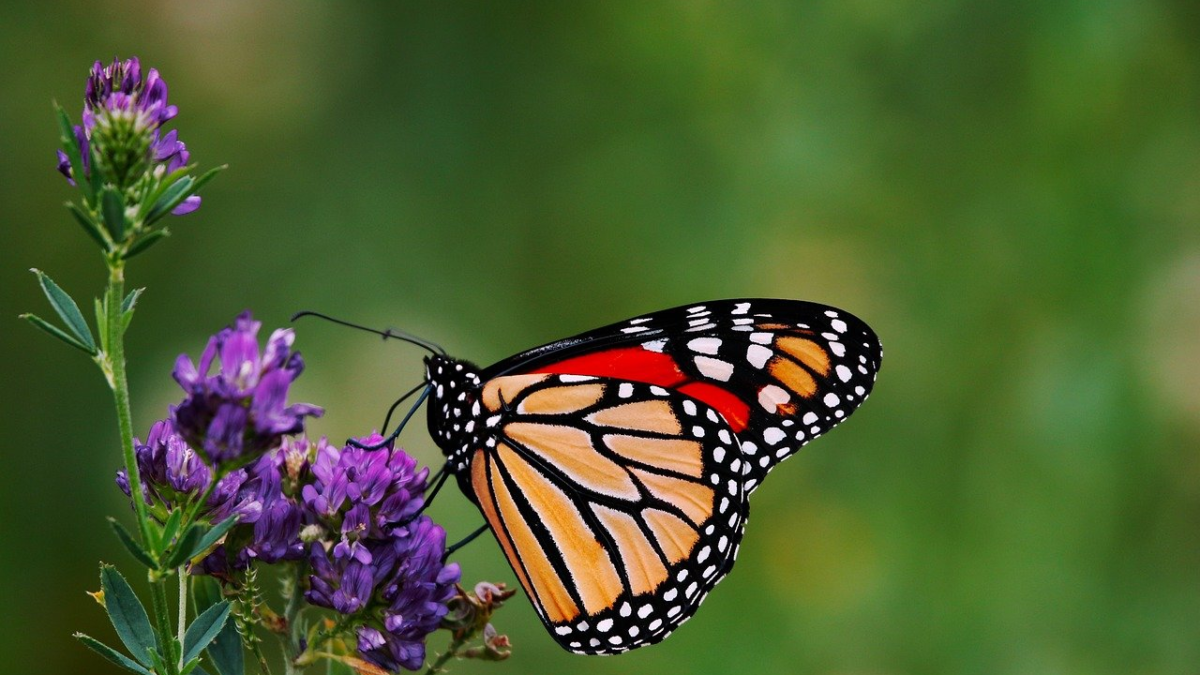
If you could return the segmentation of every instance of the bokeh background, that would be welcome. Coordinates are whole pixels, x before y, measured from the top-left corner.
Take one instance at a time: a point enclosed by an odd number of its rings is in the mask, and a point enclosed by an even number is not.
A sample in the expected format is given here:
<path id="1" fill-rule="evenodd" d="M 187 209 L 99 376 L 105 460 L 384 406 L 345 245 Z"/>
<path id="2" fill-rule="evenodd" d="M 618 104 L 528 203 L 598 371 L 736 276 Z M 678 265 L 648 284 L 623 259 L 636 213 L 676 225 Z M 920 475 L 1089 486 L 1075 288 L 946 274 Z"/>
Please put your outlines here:
<path id="1" fill-rule="evenodd" d="M 887 356 L 875 394 L 851 422 L 788 462 L 758 492 L 737 568 L 693 619 L 664 644 L 615 658 L 583 658 L 558 650 L 522 599 L 496 617 L 516 646 L 507 664 L 457 663 L 454 673 L 790 672 L 824 674 L 1194 674 L 1200 662 L 1200 28 L 1195 4 L 1178 0 L 721 3 L 688 1 L 583 3 L 85 2 L 8 2 L 0 13 L 0 54 L 7 65 L 0 107 L 0 351 L 6 448 L 0 482 L 1 671 L 36 673 L 115 672 L 68 637 L 75 630 L 112 637 L 101 611 L 83 592 L 97 586 L 97 560 L 133 566 L 104 524 L 105 514 L 128 514 L 111 477 L 120 460 L 109 393 L 90 362 L 15 319 L 19 311 L 48 311 L 27 268 L 38 266 L 83 298 L 100 291 L 103 264 L 60 204 L 72 194 L 54 168 L 53 98 L 77 116 L 91 60 L 136 55 L 162 72 L 181 111 L 174 124 L 202 167 L 228 162 L 197 213 L 173 222 L 174 237 L 130 265 L 130 285 L 148 287 L 129 335 L 135 425 L 141 434 L 180 396 L 168 373 L 178 352 L 199 353 L 207 336 L 248 307 L 273 328 L 304 307 L 415 332 L 480 363 L 640 312 L 716 297 L 777 295 L 845 306 L 878 329 Z M 312 430 L 339 439 L 377 426 L 388 403 L 418 380 L 421 352 L 318 322 L 297 327 L 308 368 L 294 396 L 329 408 Z M 461 553 L 466 579 L 514 580 L 493 540 L 481 540 Z M 448 493 L 434 508 L 454 538 L 480 521 L 464 498 Z M 418 424 L 404 442 L 424 462 L 440 456 Z"/>

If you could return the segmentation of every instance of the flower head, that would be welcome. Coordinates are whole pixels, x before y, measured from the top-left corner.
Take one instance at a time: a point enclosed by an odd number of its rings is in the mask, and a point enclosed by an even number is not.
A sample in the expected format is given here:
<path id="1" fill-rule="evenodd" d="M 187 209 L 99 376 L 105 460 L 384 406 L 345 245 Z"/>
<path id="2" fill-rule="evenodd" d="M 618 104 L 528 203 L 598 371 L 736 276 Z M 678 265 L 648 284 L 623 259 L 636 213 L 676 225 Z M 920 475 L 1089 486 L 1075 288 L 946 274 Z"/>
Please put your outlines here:
<path id="1" fill-rule="evenodd" d="M 416 469 L 416 460 L 403 451 L 387 447 L 369 450 L 348 445 L 341 449 L 326 445 L 317 452 L 311 468 L 315 481 L 303 487 L 301 494 L 304 504 L 315 519 L 333 522 L 339 519 L 342 536 L 353 541 L 366 537 L 384 537 L 390 528 L 416 513 L 422 507 L 429 468 Z M 376 445 L 384 439 L 377 432 L 358 441 L 364 445 Z"/>
<path id="2" fill-rule="evenodd" d="M 278 329 L 270 336 L 265 351 L 260 354 L 257 337 L 261 323 L 253 321 L 248 311 L 238 316 L 233 327 L 227 327 L 211 338 L 197 365 L 185 354 L 178 358 L 173 376 L 189 396 L 171 409 L 172 421 L 189 443 L 203 451 L 210 460 L 218 463 L 246 459 L 278 446 L 284 436 L 302 432 L 305 417 L 322 415 L 322 408 L 306 404 L 285 405 L 288 389 L 304 368 L 300 353 L 290 351 L 294 336 L 290 329 Z"/>
<path id="3" fill-rule="evenodd" d="M 186 165 L 191 155 L 175 130 L 163 134 L 161 127 L 178 114 L 178 107 L 168 103 L 166 84 L 156 69 L 151 68 L 143 79 L 139 60 L 135 57 L 127 60 L 116 59 L 106 67 L 99 60 L 94 63 L 85 87 L 83 125 L 74 127 L 74 133 L 80 148 L 84 174 L 91 173 L 93 156 L 117 186 L 127 186 L 150 166 L 161 167 L 168 173 Z M 179 216 L 192 211 L 200 206 L 200 197 L 192 194 L 171 212 Z M 58 169 L 74 185 L 74 173 L 66 153 L 58 151 Z"/>

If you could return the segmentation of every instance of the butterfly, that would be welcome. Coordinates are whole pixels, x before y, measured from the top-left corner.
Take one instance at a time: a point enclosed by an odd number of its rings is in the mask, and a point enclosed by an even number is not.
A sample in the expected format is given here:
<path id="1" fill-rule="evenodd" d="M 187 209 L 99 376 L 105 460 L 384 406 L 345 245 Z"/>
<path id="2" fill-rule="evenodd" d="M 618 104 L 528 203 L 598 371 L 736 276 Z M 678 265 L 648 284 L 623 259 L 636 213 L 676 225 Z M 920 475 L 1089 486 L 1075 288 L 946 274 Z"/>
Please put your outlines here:
<path id="1" fill-rule="evenodd" d="M 707 302 L 651 313 L 522 352 L 484 369 L 438 353 L 425 359 L 429 391 L 428 425 L 463 493 L 477 505 L 543 623 L 562 648 L 581 654 L 613 654 L 659 642 L 694 614 L 705 597 L 732 568 L 748 517 L 748 497 L 777 464 L 848 417 L 870 394 L 883 354 L 875 333 L 855 316 L 834 307 L 793 300 L 739 299 Z"/>

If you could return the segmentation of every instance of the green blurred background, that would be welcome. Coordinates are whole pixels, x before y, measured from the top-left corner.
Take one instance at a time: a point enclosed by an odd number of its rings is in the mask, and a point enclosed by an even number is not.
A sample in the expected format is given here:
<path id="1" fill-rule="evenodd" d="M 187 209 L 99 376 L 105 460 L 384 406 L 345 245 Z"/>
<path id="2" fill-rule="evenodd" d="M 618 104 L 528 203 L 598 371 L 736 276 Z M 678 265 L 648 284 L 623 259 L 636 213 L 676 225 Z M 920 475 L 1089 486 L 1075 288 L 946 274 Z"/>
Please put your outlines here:
<path id="1" fill-rule="evenodd" d="M 48 312 L 28 268 L 38 266 L 85 299 L 102 287 L 102 262 L 60 204 L 73 195 L 54 170 L 53 98 L 77 116 L 91 60 L 134 55 L 162 72 L 181 111 L 174 124 L 202 167 L 228 162 L 198 213 L 172 222 L 173 238 L 130 266 L 130 284 L 148 287 L 129 335 L 135 426 L 141 434 L 180 396 L 168 373 L 178 352 L 199 353 L 207 336 L 249 307 L 272 328 L 300 308 L 320 309 L 372 325 L 405 327 L 479 363 L 637 313 L 713 297 L 780 296 L 834 303 L 867 319 L 884 339 L 886 359 L 875 395 L 848 425 L 789 461 L 758 491 L 737 568 L 693 619 L 664 644 L 619 657 L 577 657 L 558 650 L 522 599 L 496 617 L 515 649 L 507 664 L 457 663 L 452 673 L 792 672 L 826 674 L 1196 673 L 1200 663 L 1200 25 L 1196 4 L 1177 0 L 722 3 L 686 1 L 592 3 L 95 2 L 9 3 L 0 12 L 0 53 L 8 65 L 0 110 L 2 404 L 9 441 L 2 478 L 0 671 L 28 673 L 111 672 L 69 636 L 76 629 L 109 639 L 112 630 L 85 591 L 97 586 L 97 560 L 134 566 L 104 525 L 105 514 L 128 514 L 111 478 L 120 461 L 110 397 L 92 363 L 15 320 L 20 311 Z M 374 427 L 389 402 L 419 378 L 420 352 L 318 322 L 297 327 L 308 368 L 293 397 L 329 408 L 312 430 L 339 439 Z M 514 581 L 494 541 L 482 540 L 461 554 L 466 578 Z M 465 499 L 450 493 L 434 509 L 455 538 L 481 521 Z M 405 443 L 424 462 L 439 458 L 420 424 Z"/>

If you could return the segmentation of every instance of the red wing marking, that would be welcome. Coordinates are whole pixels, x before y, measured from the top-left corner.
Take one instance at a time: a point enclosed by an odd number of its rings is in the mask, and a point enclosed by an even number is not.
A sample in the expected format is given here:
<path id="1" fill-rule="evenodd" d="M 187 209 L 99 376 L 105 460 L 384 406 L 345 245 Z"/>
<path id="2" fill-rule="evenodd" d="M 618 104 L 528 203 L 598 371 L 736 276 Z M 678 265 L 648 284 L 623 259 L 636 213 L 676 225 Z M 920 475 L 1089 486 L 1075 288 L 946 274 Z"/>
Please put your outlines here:
<path id="1" fill-rule="evenodd" d="M 636 346 L 630 347 L 607 349 L 558 361 L 531 371 L 538 374 L 561 374 L 594 376 L 633 381 L 666 387 L 673 387 L 684 382 L 687 378 L 678 367 L 674 358 L 668 355 Z"/>
<path id="2" fill-rule="evenodd" d="M 723 415 L 735 433 L 739 433 L 746 428 L 750 414 L 749 406 L 739 397 L 725 389 L 716 385 L 705 382 L 691 382 L 677 388 L 681 393 L 701 401 L 714 408 Z"/>

